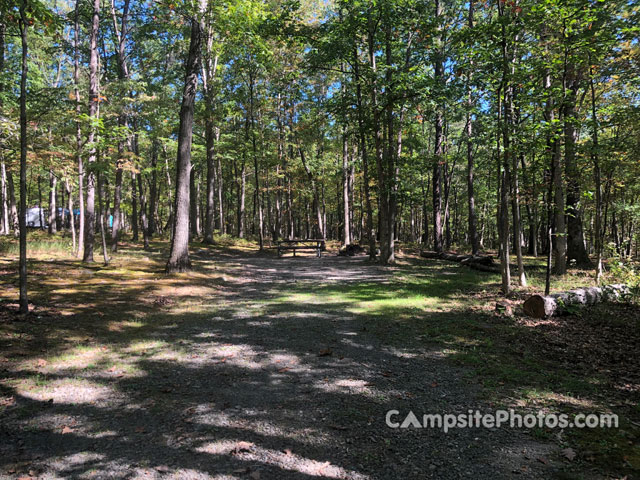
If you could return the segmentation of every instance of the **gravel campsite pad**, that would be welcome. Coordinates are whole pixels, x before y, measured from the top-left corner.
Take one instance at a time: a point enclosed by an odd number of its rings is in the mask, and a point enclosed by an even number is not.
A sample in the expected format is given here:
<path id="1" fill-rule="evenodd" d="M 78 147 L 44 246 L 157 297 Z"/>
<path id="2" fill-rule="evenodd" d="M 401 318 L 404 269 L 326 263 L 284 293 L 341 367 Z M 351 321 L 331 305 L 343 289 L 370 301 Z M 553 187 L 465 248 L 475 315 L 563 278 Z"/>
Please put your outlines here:
<path id="1" fill-rule="evenodd" d="M 568 469 L 557 442 L 516 429 L 455 429 L 446 433 L 436 429 L 392 429 L 385 424 L 385 414 L 393 409 L 405 414 L 456 413 L 497 408 L 481 395 L 481 379 L 448 358 L 454 352 L 431 340 L 419 326 L 425 321 L 436 326 L 453 315 L 473 315 L 464 304 L 468 289 L 482 293 L 477 277 L 456 264 L 442 268 L 433 263 L 384 268 L 368 263 L 365 257 L 281 258 L 202 250 L 194 255 L 201 268 L 191 276 L 160 280 L 159 265 L 149 258 L 138 279 L 117 270 L 88 270 L 70 279 L 71 267 L 59 264 L 58 281 L 40 292 L 48 307 L 3 329 L 0 402 L 0 472 L 3 478 L 152 478 L 278 479 L 551 478 Z M 432 296 L 411 283 L 418 276 L 437 278 L 441 289 Z M 64 301 L 68 294 L 84 295 L 85 305 L 75 308 Z M 90 285 L 104 286 L 97 295 Z M 394 293 L 403 288 L 401 301 Z"/>

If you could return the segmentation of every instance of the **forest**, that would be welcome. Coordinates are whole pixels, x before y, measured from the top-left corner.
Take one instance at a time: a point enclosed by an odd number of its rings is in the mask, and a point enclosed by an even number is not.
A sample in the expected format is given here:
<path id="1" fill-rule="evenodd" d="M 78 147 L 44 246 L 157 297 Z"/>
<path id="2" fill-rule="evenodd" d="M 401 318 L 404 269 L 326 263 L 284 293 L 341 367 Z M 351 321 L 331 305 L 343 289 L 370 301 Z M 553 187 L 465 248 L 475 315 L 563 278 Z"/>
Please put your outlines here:
<path id="1" fill-rule="evenodd" d="M 0 438 L 21 437 L 22 447 L 1 447 L 0 473 L 70 479 L 95 469 L 98 478 L 144 478 L 150 472 L 159 478 L 365 478 L 456 478 L 512 478 L 514 472 L 524 478 L 622 478 L 640 471 L 640 309 L 640 4 L 621 0 L 0 0 L 0 370 L 7 361 L 0 387 Z M 435 461 L 409 459 L 410 432 L 386 430 L 380 408 L 419 404 L 418 369 L 430 372 L 425 384 L 462 392 L 465 405 L 500 405 L 573 412 L 616 411 L 624 425 L 614 432 L 571 431 L 567 440 L 549 432 L 513 437 L 459 430 L 456 445 L 428 451 Z M 332 416 L 311 448 L 297 434 L 317 424 L 264 408 L 261 428 L 244 424 L 265 397 L 299 409 L 309 402 L 271 380 L 294 375 L 328 377 L 333 384 L 315 388 L 312 403 L 325 402 Z M 118 403 L 116 391 L 150 412 L 133 434 L 156 440 L 172 431 L 168 414 L 179 404 L 191 422 L 215 426 L 226 440 L 194 446 L 196 428 L 170 447 L 139 444 L 128 454 L 127 425 L 138 421 Z M 164 399 L 186 390 L 187 404 L 145 399 L 133 390 L 175 375 L 189 383 L 158 387 Z M 87 450 L 92 441 L 104 455 L 56 464 L 44 445 L 62 431 L 56 456 Z M 201 385 L 210 367 L 236 378 L 256 375 L 245 386 Z M 500 460 L 457 448 L 472 445 L 475 434 L 508 453 Z M 230 424 L 208 411 L 206 392 L 219 395 Z M 111 426 L 121 435 L 118 445 L 102 445 L 96 432 Z M 445 360 L 421 357 L 406 370 L 413 347 L 440 354 Z M 456 368 L 470 372 L 482 394 L 470 392 Z M 384 441 L 400 463 L 390 467 L 381 460 Z M 60 401 L 56 421 L 36 404 Z M 200 458 L 165 460 L 184 449 L 199 451 Z M 338 412 L 348 389 L 352 417 Z M 374 351 L 370 366 L 360 350 L 368 342 Z M 42 428 L 23 423 L 40 412 Z M 396 404 L 391 399 L 396 387 L 408 391 Z M 61 393 L 69 381 L 80 400 Z M 116 411 L 115 426 L 98 417 Z M 219 466 L 201 467 L 212 456 L 221 460 Z M 217 358 L 212 367 L 193 358 Z"/>

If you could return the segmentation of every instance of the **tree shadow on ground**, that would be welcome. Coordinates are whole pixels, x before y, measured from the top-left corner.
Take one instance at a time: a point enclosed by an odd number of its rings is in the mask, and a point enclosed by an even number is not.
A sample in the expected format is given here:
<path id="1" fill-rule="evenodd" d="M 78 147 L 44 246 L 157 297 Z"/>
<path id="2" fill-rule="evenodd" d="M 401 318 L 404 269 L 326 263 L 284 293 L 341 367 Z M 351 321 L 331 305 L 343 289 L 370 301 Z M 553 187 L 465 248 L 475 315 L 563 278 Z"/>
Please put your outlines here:
<path id="1" fill-rule="evenodd" d="M 425 265 L 426 287 L 413 277 L 413 265 L 386 269 L 357 258 L 281 259 L 201 249 L 194 274 L 162 277 L 160 258 L 149 257 L 127 267 L 121 265 L 75 276 L 77 263 L 61 263 L 54 272 L 63 282 L 41 275 L 33 298 L 43 311 L 20 322 L 2 323 L 0 344 L 5 366 L 1 390 L 6 405 L 0 416 L 0 471 L 20 473 L 29 471 L 67 478 L 318 478 L 511 478 L 516 470 L 521 478 L 547 478 L 562 470 L 552 457 L 554 446 L 518 432 L 499 429 L 458 429 L 445 434 L 437 429 L 391 429 L 385 425 L 385 413 L 392 409 L 405 413 L 465 413 L 470 408 L 489 409 L 473 371 L 446 361 L 480 339 L 474 336 L 496 320 L 493 315 L 469 312 L 460 295 L 485 288 L 493 280 L 459 271 L 457 266 Z M 436 328 L 449 329 L 455 321 L 478 328 L 443 349 Z M 453 304 L 452 311 L 439 311 L 432 299 Z M 410 301 L 389 304 L 389 292 Z"/>

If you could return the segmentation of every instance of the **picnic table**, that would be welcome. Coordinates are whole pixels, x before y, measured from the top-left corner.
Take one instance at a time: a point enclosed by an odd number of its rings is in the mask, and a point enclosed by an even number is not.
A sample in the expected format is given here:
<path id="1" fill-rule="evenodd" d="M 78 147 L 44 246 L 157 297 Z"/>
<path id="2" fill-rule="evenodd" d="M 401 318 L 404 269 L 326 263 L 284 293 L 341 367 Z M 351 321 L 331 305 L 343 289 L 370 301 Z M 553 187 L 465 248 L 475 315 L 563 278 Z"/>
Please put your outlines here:
<path id="1" fill-rule="evenodd" d="M 293 256 L 296 257 L 296 251 L 305 250 L 310 250 L 316 252 L 317 257 L 321 257 L 322 251 L 326 250 L 325 239 L 294 239 L 292 240 L 278 240 L 277 245 L 278 257 L 281 257 L 284 252 L 289 250 L 293 251 Z"/>

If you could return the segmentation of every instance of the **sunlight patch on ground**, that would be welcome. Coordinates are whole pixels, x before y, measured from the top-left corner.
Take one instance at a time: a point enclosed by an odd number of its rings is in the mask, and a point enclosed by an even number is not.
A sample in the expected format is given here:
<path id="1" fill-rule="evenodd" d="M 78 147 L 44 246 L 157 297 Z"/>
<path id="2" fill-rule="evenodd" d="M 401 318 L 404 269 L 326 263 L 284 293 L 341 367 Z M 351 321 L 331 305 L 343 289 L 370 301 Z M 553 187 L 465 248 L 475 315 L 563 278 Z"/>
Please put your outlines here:
<path id="1" fill-rule="evenodd" d="M 22 381 L 16 388 L 17 393 L 33 400 L 38 401 L 47 402 L 51 400 L 55 403 L 74 404 L 91 404 L 108 399 L 113 396 L 113 391 L 109 387 L 84 379 L 69 379 L 41 380 L 37 378 L 30 378 Z"/>
<path id="2" fill-rule="evenodd" d="M 278 439 L 290 439 L 303 444 L 317 445 L 331 440 L 327 435 L 310 427 L 294 429 L 288 427 L 283 428 L 275 423 L 257 418 L 260 413 L 265 416 L 266 412 L 261 412 L 230 409 L 226 411 L 220 411 L 214 406 L 204 404 L 187 409 L 185 413 L 188 422 L 203 425 L 227 428 L 235 430 L 250 432 L 263 436 L 272 437 Z"/>
<path id="3" fill-rule="evenodd" d="M 594 411 L 598 409 L 599 405 L 591 400 L 584 398 L 579 398 L 569 395 L 562 394 L 548 390 L 530 389 L 520 391 L 524 405 L 530 406 L 532 405 L 537 406 L 551 404 L 563 404 L 567 406 L 591 410 Z"/>
<path id="4" fill-rule="evenodd" d="M 330 380 L 327 378 L 314 382 L 313 387 L 325 393 L 338 393 L 354 395 L 361 395 L 367 398 L 378 400 L 384 397 L 382 392 L 375 388 L 368 382 L 364 380 L 348 378 Z"/>
<path id="5" fill-rule="evenodd" d="M 139 354 L 150 354 L 157 350 L 164 348 L 168 348 L 168 344 L 166 342 L 157 340 L 143 340 L 139 341 L 133 342 L 123 350 L 128 353 Z"/>
<path id="6" fill-rule="evenodd" d="M 25 370 L 36 369 L 51 373 L 67 370 L 82 370 L 93 366 L 102 361 L 105 357 L 106 353 L 102 348 L 95 346 L 77 346 L 62 354 L 48 359 L 37 359 L 24 362 L 19 366 L 19 370 Z"/>
<path id="7" fill-rule="evenodd" d="M 292 354 L 278 353 L 271 354 L 257 351 L 249 345 L 216 344 L 211 347 L 207 350 L 207 356 L 210 356 L 216 364 L 223 364 L 250 370 L 257 370 L 275 367 L 279 373 L 283 373 L 287 372 L 298 373 L 309 372 L 310 368 L 301 364 L 300 358 L 296 355 Z"/>
<path id="8" fill-rule="evenodd" d="M 282 469 L 310 476 L 324 478 L 365 480 L 371 477 L 352 471 L 346 470 L 327 461 L 323 462 L 302 457 L 290 451 L 282 452 L 257 446 L 248 442 L 235 442 L 223 441 L 209 443 L 197 448 L 198 452 L 220 455 L 228 455 L 233 454 L 235 458 L 249 462 L 258 462 L 276 466 Z"/>
<path id="9" fill-rule="evenodd" d="M 75 470 L 81 469 L 83 465 L 94 465 L 100 462 L 106 458 L 106 455 L 93 452 L 78 452 L 62 457 L 55 458 L 51 463 L 53 470 L 58 471 L 63 476 L 58 478 L 64 478 L 65 473 L 72 469 Z M 86 477 L 90 478 L 90 472 Z"/>
<path id="10" fill-rule="evenodd" d="M 107 329 L 112 332 L 121 332 L 128 328 L 140 328 L 146 325 L 142 322 L 138 321 L 113 321 L 108 323 Z"/>
<path id="11" fill-rule="evenodd" d="M 393 347 L 387 347 L 383 349 L 383 350 L 398 358 L 411 359 L 419 358 L 422 354 L 414 353 L 406 352 L 406 351 Z"/>

